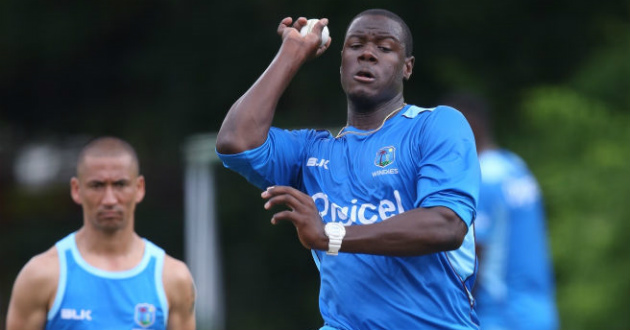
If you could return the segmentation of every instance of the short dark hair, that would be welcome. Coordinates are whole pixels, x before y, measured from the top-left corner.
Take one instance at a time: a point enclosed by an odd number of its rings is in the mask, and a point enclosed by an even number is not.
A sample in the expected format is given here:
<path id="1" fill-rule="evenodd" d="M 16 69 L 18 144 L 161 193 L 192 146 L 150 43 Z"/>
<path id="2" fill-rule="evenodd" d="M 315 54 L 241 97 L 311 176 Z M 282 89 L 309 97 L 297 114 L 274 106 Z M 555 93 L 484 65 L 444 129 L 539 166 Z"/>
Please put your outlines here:
<path id="1" fill-rule="evenodd" d="M 369 15 L 378 16 L 383 16 L 391 19 L 397 22 L 401 26 L 403 31 L 402 42 L 405 48 L 405 56 L 410 58 L 413 54 L 413 39 L 411 31 L 408 26 L 402 18 L 396 14 L 388 10 L 376 8 L 377 9 L 369 9 L 361 12 L 354 17 L 351 21 L 351 23 L 357 19 L 361 17 Z M 347 36 L 348 29 L 351 24 L 349 24 L 346 30 L 346 34 Z"/>
<path id="2" fill-rule="evenodd" d="M 77 174 L 78 176 L 80 166 L 87 156 L 114 156 L 127 155 L 131 156 L 137 174 L 140 174 L 140 166 L 137 154 L 134 148 L 127 142 L 119 138 L 111 136 L 102 136 L 94 139 L 88 142 L 80 151 L 77 161 Z"/>

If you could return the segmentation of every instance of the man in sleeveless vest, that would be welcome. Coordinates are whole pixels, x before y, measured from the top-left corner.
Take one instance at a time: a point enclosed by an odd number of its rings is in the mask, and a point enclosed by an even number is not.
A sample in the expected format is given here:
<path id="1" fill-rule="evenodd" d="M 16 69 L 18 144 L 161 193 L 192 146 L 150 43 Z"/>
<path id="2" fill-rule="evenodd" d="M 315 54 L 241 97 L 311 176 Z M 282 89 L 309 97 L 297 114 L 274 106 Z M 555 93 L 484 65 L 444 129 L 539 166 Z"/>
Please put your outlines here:
<path id="1" fill-rule="evenodd" d="M 145 180 L 139 171 L 139 162 L 134 148 L 123 140 L 113 137 L 100 137 L 85 145 L 78 158 L 76 176 L 71 179 L 71 198 L 83 208 L 83 226 L 62 239 L 48 250 L 32 258 L 19 273 L 14 285 L 7 316 L 7 330 L 37 330 L 48 329 L 61 330 L 132 329 L 155 330 L 164 329 L 195 330 L 194 304 L 195 300 L 195 287 L 190 271 L 183 262 L 165 254 L 164 250 L 138 235 L 134 229 L 134 213 L 136 205 L 143 200 L 145 193 Z"/>

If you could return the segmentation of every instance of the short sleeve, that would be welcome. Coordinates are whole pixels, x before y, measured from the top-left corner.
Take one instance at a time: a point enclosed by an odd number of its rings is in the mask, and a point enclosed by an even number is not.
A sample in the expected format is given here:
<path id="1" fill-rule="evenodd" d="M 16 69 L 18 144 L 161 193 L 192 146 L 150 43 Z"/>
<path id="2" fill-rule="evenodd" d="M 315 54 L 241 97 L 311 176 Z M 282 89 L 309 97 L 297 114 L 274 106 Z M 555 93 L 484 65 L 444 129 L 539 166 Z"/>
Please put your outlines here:
<path id="1" fill-rule="evenodd" d="M 419 193 L 416 205 L 423 207 L 443 206 L 452 209 L 469 227 L 475 218 L 481 178 L 480 169 L 473 133 L 464 116 L 458 111 L 450 107 L 441 106 L 432 111 L 424 123 L 418 141 L 419 161 L 417 187 Z"/>
<path id="2" fill-rule="evenodd" d="M 225 167 L 238 173 L 247 179 L 250 183 L 263 190 L 270 186 L 277 185 L 297 186 L 306 149 L 317 135 L 317 130 L 284 130 L 272 126 L 265 142 L 259 147 L 235 154 L 217 154 Z"/>

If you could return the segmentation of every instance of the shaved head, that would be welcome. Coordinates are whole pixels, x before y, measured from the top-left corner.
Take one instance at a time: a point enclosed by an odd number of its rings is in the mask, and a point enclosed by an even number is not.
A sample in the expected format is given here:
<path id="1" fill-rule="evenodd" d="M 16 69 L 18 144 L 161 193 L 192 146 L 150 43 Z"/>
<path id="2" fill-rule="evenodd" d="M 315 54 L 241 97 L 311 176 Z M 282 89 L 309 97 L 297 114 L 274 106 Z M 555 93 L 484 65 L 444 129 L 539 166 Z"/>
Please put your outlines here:
<path id="1" fill-rule="evenodd" d="M 351 21 L 351 23 L 360 18 L 364 16 L 381 16 L 386 17 L 396 22 L 401 26 L 402 30 L 401 42 L 404 44 L 405 50 L 405 56 L 410 58 L 413 54 L 413 38 L 410 29 L 406 23 L 401 17 L 394 13 L 390 11 L 383 9 L 368 9 L 356 15 Z M 349 24 L 346 30 L 346 36 L 349 29 L 351 24 Z"/>
<path id="2" fill-rule="evenodd" d="M 107 136 L 94 139 L 84 146 L 79 155 L 77 163 L 77 177 L 79 177 L 83 169 L 83 165 L 87 157 L 107 157 L 130 156 L 133 164 L 133 171 L 135 175 L 139 175 L 139 161 L 135 149 L 127 142 L 121 139 L 114 137 Z"/>

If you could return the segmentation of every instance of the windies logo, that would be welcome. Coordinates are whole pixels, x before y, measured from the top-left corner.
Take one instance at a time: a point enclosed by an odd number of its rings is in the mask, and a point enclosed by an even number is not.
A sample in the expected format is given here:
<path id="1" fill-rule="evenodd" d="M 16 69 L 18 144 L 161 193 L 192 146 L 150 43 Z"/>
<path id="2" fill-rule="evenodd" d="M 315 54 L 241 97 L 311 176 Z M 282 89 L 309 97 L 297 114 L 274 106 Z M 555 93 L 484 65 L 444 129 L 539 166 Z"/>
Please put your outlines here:
<path id="1" fill-rule="evenodd" d="M 140 303 L 135 306 L 135 310 L 134 319 L 136 323 L 144 328 L 151 326 L 155 322 L 156 310 L 155 306 L 151 304 L 145 303 Z"/>
<path id="2" fill-rule="evenodd" d="M 388 146 L 382 148 L 377 151 L 375 160 L 374 162 L 376 166 L 383 168 L 393 163 L 395 159 L 395 148 L 392 146 Z"/>

